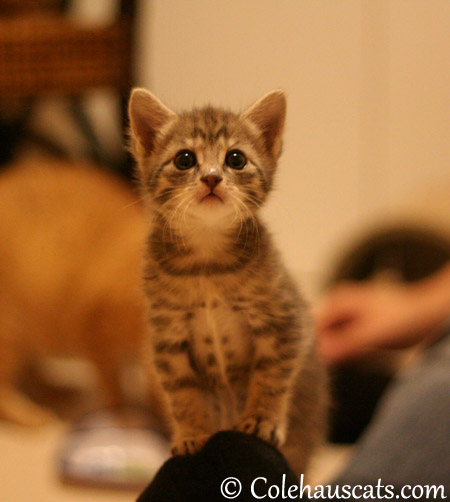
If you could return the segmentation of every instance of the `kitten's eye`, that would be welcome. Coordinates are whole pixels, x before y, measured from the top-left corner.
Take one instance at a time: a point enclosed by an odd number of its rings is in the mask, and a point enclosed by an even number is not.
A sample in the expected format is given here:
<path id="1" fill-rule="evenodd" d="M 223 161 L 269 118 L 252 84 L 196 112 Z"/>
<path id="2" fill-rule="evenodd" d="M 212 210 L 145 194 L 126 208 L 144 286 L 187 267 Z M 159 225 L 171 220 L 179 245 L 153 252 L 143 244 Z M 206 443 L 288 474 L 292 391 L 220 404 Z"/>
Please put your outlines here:
<path id="1" fill-rule="evenodd" d="M 197 162 L 196 156 L 192 151 L 188 150 L 182 150 L 175 156 L 174 163 L 177 168 L 181 170 L 186 170 L 191 168 L 195 166 Z"/>
<path id="2" fill-rule="evenodd" d="M 246 158 L 242 152 L 238 150 L 232 150 L 227 153 L 226 158 L 226 164 L 230 167 L 237 170 L 240 170 L 244 168 L 247 162 Z"/>

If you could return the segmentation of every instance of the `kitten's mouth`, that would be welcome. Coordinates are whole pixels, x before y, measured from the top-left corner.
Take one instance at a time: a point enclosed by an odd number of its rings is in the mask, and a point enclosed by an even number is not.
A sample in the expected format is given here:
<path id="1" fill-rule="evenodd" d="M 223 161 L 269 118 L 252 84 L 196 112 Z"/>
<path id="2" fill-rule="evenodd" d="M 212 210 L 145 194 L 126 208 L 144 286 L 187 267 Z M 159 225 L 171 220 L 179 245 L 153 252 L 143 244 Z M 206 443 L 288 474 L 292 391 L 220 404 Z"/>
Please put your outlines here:
<path id="1" fill-rule="evenodd" d="M 200 199 L 200 202 L 213 203 L 222 202 L 223 204 L 223 200 L 217 193 L 213 192 L 211 192 L 207 194 Z"/>

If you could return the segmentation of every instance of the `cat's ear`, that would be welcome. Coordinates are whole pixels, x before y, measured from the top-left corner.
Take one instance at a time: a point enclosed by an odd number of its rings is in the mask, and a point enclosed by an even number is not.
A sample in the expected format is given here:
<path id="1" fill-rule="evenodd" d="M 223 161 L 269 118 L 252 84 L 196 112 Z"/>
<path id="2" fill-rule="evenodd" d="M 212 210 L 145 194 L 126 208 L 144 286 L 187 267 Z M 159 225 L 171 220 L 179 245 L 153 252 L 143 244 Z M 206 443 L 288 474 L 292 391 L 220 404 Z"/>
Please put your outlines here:
<path id="1" fill-rule="evenodd" d="M 176 114 L 168 108 L 157 98 L 153 94 L 146 90 L 141 88 L 135 88 L 131 94 L 129 104 L 129 115 L 132 137 L 136 153 L 142 153 L 147 156 L 152 153 L 155 145 L 155 141 L 162 128 L 172 119 L 176 117 Z"/>
<path id="2" fill-rule="evenodd" d="M 274 90 L 264 96 L 253 105 L 242 113 L 241 118 L 249 120 L 258 127 L 264 138 L 267 150 L 275 159 L 279 156 L 281 152 L 282 135 L 284 126 L 286 111 L 286 98 L 283 90 Z"/>

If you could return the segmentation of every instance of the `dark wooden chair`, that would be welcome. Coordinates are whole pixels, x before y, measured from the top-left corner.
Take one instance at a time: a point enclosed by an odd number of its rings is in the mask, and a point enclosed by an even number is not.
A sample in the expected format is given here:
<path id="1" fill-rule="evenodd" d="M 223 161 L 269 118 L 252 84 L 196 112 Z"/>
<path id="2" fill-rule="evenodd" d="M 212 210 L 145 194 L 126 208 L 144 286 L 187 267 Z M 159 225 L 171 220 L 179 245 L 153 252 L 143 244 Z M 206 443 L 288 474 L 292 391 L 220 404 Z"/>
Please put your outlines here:
<path id="1" fill-rule="evenodd" d="M 15 107 L 14 121 L 3 120 L 0 131 L 3 135 L 3 142 L 8 142 L 7 135 L 17 136 L 23 128 L 36 100 L 45 95 L 57 95 L 66 97 L 70 102 L 74 120 L 90 144 L 90 157 L 99 162 L 104 162 L 107 157 L 101 148 L 95 132 L 83 110 L 81 98 L 85 92 L 95 89 L 112 89 L 121 97 L 122 119 L 125 124 L 126 101 L 132 78 L 132 42 L 134 11 L 134 2 L 129 0 L 120 2 L 117 20 L 106 26 L 85 26 L 74 23 L 66 14 L 70 2 L 51 0 L 0 0 L 0 109 L 8 109 L 12 102 L 22 104 Z M 7 155 L 10 149 L 6 144 L 2 156 Z"/>

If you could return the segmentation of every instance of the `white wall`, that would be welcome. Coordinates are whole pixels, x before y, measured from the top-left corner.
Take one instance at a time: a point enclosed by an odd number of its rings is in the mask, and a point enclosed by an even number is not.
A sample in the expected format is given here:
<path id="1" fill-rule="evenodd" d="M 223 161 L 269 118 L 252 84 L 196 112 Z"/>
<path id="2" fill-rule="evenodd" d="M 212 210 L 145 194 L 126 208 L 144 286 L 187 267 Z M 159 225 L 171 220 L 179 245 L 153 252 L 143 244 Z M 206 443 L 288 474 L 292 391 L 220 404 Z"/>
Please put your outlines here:
<path id="1" fill-rule="evenodd" d="M 450 2 L 446 0 L 441 1 L 411 0 L 397 0 L 392 2 L 389 19 L 390 27 L 390 78 L 388 138 L 389 162 L 387 166 L 389 181 L 386 185 L 388 196 L 391 201 L 399 193 L 404 196 L 424 185 L 439 185 L 448 183 L 450 176 Z"/>
<path id="2" fill-rule="evenodd" d="M 315 289 L 337 247 L 349 232 L 364 225 L 377 212 L 390 206 L 431 180 L 449 178 L 448 115 L 450 2 L 445 0 L 161 0 L 142 0 L 140 4 L 137 71 L 139 84 L 148 87 L 173 108 L 181 108 L 208 102 L 238 108 L 244 107 L 272 88 L 281 87 L 287 91 L 289 103 L 285 147 L 279 170 L 278 187 L 266 210 L 265 215 L 291 268 L 310 291 Z"/>

